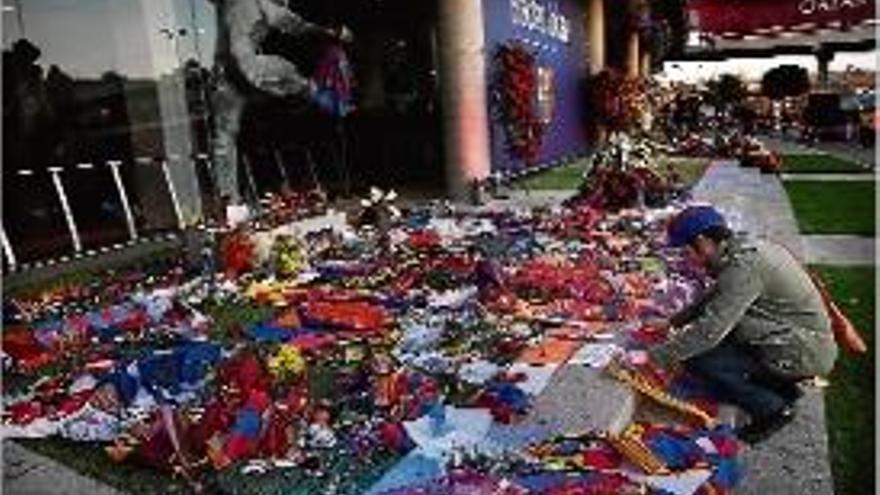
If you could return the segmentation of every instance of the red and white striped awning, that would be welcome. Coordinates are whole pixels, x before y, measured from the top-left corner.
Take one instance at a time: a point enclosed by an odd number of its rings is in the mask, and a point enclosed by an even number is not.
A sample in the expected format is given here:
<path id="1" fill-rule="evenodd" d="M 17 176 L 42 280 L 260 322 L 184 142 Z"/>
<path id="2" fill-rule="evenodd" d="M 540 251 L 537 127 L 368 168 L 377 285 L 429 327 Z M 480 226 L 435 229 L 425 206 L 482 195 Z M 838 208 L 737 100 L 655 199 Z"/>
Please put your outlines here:
<path id="1" fill-rule="evenodd" d="M 688 7 L 691 29 L 713 38 L 732 39 L 748 38 L 757 36 L 774 37 L 790 33 L 810 33 L 821 30 L 835 29 L 844 30 L 876 21 L 876 5 L 874 0 L 689 0 Z"/>

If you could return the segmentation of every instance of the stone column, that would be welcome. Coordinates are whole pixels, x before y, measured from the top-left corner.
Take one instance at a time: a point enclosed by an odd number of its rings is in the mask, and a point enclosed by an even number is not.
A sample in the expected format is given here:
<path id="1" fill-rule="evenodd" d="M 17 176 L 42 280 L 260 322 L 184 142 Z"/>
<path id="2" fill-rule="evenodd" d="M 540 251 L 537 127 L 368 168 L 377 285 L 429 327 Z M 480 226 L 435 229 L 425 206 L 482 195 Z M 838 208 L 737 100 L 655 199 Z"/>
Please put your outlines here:
<path id="1" fill-rule="evenodd" d="M 627 77 L 638 77 L 640 68 L 640 41 L 638 32 L 631 28 L 629 28 L 627 32 L 626 43 L 626 51 L 625 66 Z"/>
<path id="2" fill-rule="evenodd" d="M 438 35 L 439 59 L 439 76 L 442 97 L 445 164 L 448 191 L 454 198 L 467 198 L 472 181 L 486 179 L 490 174 L 491 164 L 485 63 L 489 54 L 485 45 L 482 5 L 481 0 L 443 0 L 439 2 Z"/>
<path id="3" fill-rule="evenodd" d="M 596 74 L 605 68 L 606 59 L 605 42 L 605 11 L 604 0 L 588 0 L 588 4 L 586 22 L 586 31 L 587 35 L 589 64 L 591 74 Z"/>
<path id="4" fill-rule="evenodd" d="M 829 65 L 835 56 L 833 52 L 824 47 L 820 47 L 815 54 L 818 62 L 817 67 L 818 77 L 817 79 L 820 89 L 828 89 L 829 83 Z"/>
<path id="5" fill-rule="evenodd" d="M 646 47 L 642 46 L 642 49 L 640 55 L 640 68 L 639 75 L 644 78 L 650 77 L 651 73 L 652 65 L 652 56 L 650 50 Z"/>

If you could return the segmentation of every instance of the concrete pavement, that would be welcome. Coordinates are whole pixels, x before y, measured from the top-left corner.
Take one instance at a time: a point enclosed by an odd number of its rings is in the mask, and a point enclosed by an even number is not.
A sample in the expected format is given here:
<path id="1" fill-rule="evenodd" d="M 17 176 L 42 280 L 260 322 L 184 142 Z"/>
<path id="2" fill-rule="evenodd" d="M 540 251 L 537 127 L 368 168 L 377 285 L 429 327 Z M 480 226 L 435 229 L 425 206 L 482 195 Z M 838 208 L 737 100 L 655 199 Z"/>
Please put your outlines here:
<path id="1" fill-rule="evenodd" d="M 51 459 L 31 451 L 12 441 L 7 441 L 2 442 L 3 471 L 2 493 L 9 495 L 119 495 L 123 493 L 96 480 L 86 477 Z"/>

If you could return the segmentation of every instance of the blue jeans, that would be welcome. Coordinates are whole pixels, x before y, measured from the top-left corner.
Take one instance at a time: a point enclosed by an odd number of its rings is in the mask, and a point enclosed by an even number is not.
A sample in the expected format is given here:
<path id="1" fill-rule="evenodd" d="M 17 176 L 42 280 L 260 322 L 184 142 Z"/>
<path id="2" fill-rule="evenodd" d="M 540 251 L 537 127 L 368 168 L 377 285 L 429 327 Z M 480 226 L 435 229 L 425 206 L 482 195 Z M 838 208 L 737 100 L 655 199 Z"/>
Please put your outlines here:
<path id="1" fill-rule="evenodd" d="M 719 400 L 737 405 L 746 411 L 752 418 L 769 416 L 779 412 L 796 398 L 797 388 L 795 381 L 785 379 L 774 374 L 757 360 L 753 351 L 725 340 L 713 349 L 690 359 L 685 362 L 687 370 L 704 379 L 713 395 Z"/>

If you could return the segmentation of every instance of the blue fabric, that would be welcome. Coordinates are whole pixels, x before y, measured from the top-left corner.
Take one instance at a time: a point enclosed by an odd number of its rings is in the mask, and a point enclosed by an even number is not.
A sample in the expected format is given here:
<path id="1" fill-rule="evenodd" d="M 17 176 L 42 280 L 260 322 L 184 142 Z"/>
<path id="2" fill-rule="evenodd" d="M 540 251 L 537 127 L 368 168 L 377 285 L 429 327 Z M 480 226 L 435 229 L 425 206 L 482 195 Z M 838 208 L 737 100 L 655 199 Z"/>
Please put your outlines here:
<path id="1" fill-rule="evenodd" d="M 406 222 L 407 227 L 411 229 L 420 229 L 426 227 L 431 220 L 431 216 L 430 212 L 426 211 L 417 211 L 410 214 L 407 219 Z"/>
<path id="2" fill-rule="evenodd" d="M 104 329 L 109 326 L 109 322 L 104 320 L 100 310 L 95 310 L 87 314 L 88 321 L 91 326 L 96 329 Z"/>
<path id="3" fill-rule="evenodd" d="M 177 361 L 177 356 L 173 353 L 163 354 L 154 354 L 141 359 L 137 362 L 137 366 L 140 377 L 140 383 L 158 402 L 165 402 L 168 398 L 163 390 L 168 390 L 171 394 L 175 394 L 179 392 L 181 383 Z"/>
<path id="4" fill-rule="evenodd" d="M 549 472 L 542 472 L 542 473 L 527 475 L 518 477 L 513 480 L 515 484 L 526 489 L 528 493 L 543 493 L 566 482 L 573 479 L 571 475 L 565 473 Z"/>
<path id="5" fill-rule="evenodd" d="M 712 459 L 713 464 L 717 463 L 715 472 L 710 480 L 722 488 L 730 489 L 736 486 L 742 478 L 743 474 L 743 466 L 735 459 L 718 457 L 717 459 Z"/>
<path id="6" fill-rule="evenodd" d="M 253 408 L 246 406 L 238 412 L 235 423 L 233 427 L 233 433 L 242 435 L 249 439 L 255 439 L 259 434 L 261 426 L 261 421 L 260 414 Z"/>
<path id="7" fill-rule="evenodd" d="M 273 326 L 267 323 L 258 323 L 247 328 L 247 335 L 258 342 L 276 343 L 287 342 L 296 334 L 292 331 L 282 327 Z"/>
<path id="8" fill-rule="evenodd" d="M 487 392 L 493 395 L 499 400 L 510 407 L 514 411 L 519 414 L 527 412 L 529 405 L 529 400 L 527 394 L 513 384 L 507 383 L 494 383 L 488 387 Z"/>
<path id="9" fill-rule="evenodd" d="M 96 329 L 98 338 L 101 343 L 105 343 L 112 342 L 120 334 L 119 329 L 113 326 L 107 326 Z"/>
<path id="10" fill-rule="evenodd" d="M 689 359 L 685 363 L 688 370 L 706 380 L 709 391 L 720 401 L 736 404 L 744 409 L 753 417 L 766 417 L 778 413 L 788 402 L 774 390 L 761 382 L 761 377 L 769 372 L 758 362 L 753 354 L 746 349 L 732 343 L 727 338 L 719 345 L 707 352 Z"/>
<path id="11" fill-rule="evenodd" d="M 668 242 L 671 247 L 681 247 L 687 244 L 691 241 L 698 235 L 710 227 L 727 225 L 722 215 L 714 208 L 710 206 L 694 206 L 684 210 L 675 217 L 670 223 L 668 229 Z"/>
<path id="12" fill-rule="evenodd" d="M 106 383 L 110 383 L 115 389 L 119 398 L 125 406 L 129 406 L 137 394 L 139 386 L 137 380 L 132 376 L 126 372 L 124 368 L 120 367 L 111 372 L 98 377 L 98 382 L 99 386 Z"/>
<path id="13" fill-rule="evenodd" d="M 702 459 L 704 457 L 702 449 L 691 439 L 677 438 L 671 435 L 660 432 L 647 439 L 646 444 L 653 453 L 663 460 L 664 464 L 673 469 L 684 469 L 690 466 L 694 461 Z"/>
<path id="14" fill-rule="evenodd" d="M 376 495 L 403 487 L 416 485 L 430 480 L 444 474 L 444 469 L 439 460 L 430 458 L 415 451 L 409 454 L 385 473 L 382 478 L 366 491 L 366 495 Z"/>
<path id="15" fill-rule="evenodd" d="M 220 358 L 221 354 L 221 349 L 219 345 L 212 343 L 193 342 L 185 344 L 178 349 L 176 353 L 180 367 L 180 378 L 183 383 L 194 384 L 202 379 Z"/>

